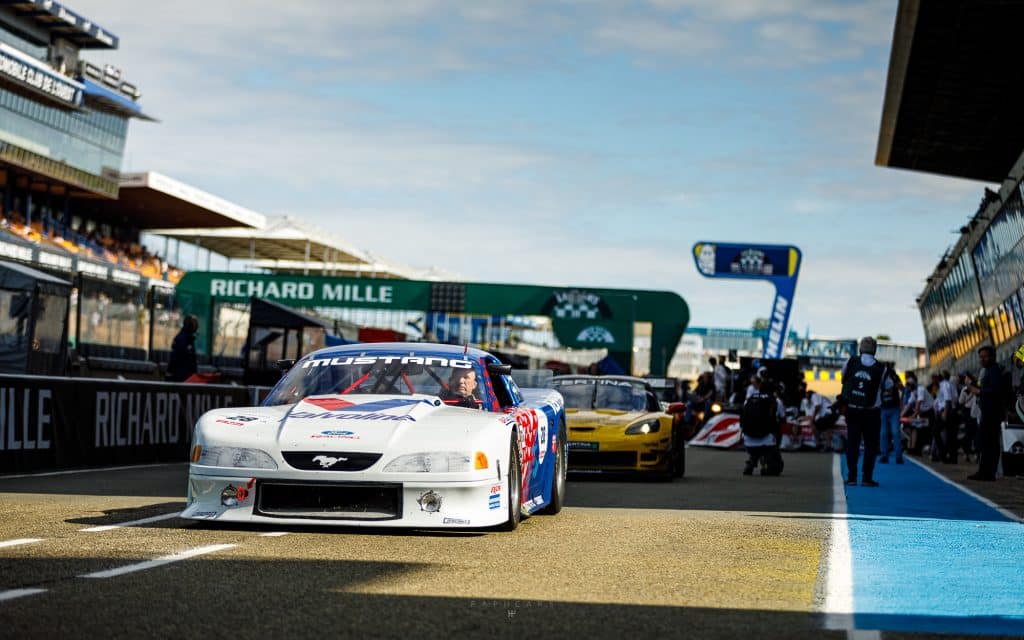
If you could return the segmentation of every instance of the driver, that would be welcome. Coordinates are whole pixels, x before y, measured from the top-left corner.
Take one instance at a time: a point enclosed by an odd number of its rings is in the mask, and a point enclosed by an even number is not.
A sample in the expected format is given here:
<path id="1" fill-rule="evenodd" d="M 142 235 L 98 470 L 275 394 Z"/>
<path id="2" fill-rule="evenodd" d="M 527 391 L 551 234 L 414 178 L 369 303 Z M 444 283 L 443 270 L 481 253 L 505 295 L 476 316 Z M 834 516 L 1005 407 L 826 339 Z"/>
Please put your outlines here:
<path id="1" fill-rule="evenodd" d="M 476 391 L 478 384 L 475 369 L 453 369 L 449 379 L 447 388 L 443 389 L 439 395 L 440 399 L 450 406 L 478 409 L 480 405 L 476 398 Z"/>

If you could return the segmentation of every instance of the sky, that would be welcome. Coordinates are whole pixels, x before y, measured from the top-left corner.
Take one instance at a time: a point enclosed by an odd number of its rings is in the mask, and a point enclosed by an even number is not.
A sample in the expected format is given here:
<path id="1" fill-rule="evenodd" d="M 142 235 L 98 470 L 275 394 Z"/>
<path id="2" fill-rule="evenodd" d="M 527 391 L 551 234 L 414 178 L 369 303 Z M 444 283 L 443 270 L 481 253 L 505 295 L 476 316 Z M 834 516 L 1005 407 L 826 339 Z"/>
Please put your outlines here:
<path id="1" fill-rule="evenodd" d="M 112 0 L 68 0 L 71 8 L 121 37 L 119 51 L 85 53 L 87 60 L 115 65 L 144 92 L 139 104 L 161 122 L 130 124 L 124 170 L 155 170 L 269 216 L 290 215 L 324 228 L 385 261 L 452 272 L 472 281 L 672 290 L 688 302 L 693 326 L 749 327 L 756 317 L 768 317 L 774 294 L 767 283 L 703 279 L 697 272 L 689 250 L 698 241 L 796 244 L 805 255 L 790 326 L 801 334 L 835 337 L 887 334 L 902 342 L 924 342 L 915 296 L 962 224 L 977 208 L 985 183 L 876 167 L 874 163 L 896 3 L 817 0 L 547 0 L 536 2 L 501 0 L 389 0 L 130 3 Z"/>

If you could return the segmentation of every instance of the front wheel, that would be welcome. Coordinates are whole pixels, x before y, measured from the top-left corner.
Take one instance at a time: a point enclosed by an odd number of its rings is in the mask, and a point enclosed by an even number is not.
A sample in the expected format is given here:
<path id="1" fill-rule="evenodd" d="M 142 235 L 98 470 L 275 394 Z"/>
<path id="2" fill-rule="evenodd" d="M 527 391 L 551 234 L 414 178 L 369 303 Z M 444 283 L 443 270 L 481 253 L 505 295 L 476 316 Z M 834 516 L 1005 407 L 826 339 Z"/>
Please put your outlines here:
<path id="1" fill-rule="evenodd" d="M 512 531 L 516 529 L 521 521 L 522 509 L 521 491 L 522 487 L 520 455 L 515 436 L 514 434 L 511 440 L 507 478 L 508 494 L 508 520 L 498 527 L 501 531 Z"/>
<path id="2" fill-rule="evenodd" d="M 564 424 L 560 429 L 556 451 L 556 456 L 554 473 L 552 481 L 551 498 L 547 506 L 538 513 L 547 515 L 553 515 L 558 513 L 563 509 L 565 496 L 567 469 L 567 439 Z"/>

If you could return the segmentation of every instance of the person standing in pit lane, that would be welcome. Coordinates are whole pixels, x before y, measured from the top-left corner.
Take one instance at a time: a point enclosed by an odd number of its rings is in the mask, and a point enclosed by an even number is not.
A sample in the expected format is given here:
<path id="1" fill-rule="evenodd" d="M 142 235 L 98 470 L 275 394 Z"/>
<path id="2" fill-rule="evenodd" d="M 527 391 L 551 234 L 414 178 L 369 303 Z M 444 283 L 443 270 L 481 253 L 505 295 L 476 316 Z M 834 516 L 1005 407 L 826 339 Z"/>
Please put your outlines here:
<path id="1" fill-rule="evenodd" d="M 1019 420 L 1024 424 L 1024 345 L 1021 345 L 1015 353 L 1012 359 L 1014 366 L 1017 370 L 1021 370 L 1020 377 L 1015 388 L 1016 397 L 1015 400 L 1015 411 Z"/>
<path id="2" fill-rule="evenodd" d="M 198 371 L 197 356 L 195 347 L 196 337 L 199 325 L 198 317 L 190 314 L 185 317 L 182 328 L 174 338 L 166 370 L 166 380 L 173 382 L 183 382 Z"/>
<path id="3" fill-rule="evenodd" d="M 976 473 L 967 478 L 976 481 L 994 481 L 1001 453 L 1001 424 L 1006 414 L 1007 403 L 1010 392 L 1010 380 L 1006 372 L 996 361 L 995 348 L 985 345 L 978 350 L 982 366 L 978 385 L 971 388 L 971 392 L 977 396 L 981 412 L 981 418 L 979 426 L 979 467 Z"/>
<path id="4" fill-rule="evenodd" d="M 865 450 L 861 480 L 861 486 L 875 487 L 880 485 L 872 478 L 879 446 L 881 422 L 880 415 L 882 382 L 887 374 L 887 367 L 874 358 L 878 345 L 873 337 L 864 337 L 859 344 L 859 356 L 850 358 L 844 365 L 842 371 L 842 395 L 847 404 L 847 418 L 848 440 L 846 451 L 848 471 L 846 485 L 856 485 L 861 440 L 863 439 Z"/>
<path id="5" fill-rule="evenodd" d="M 900 426 L 900 408 L 903 385 L 895 371 L 889 368 L 882 384 L 880 417 L 881 423 L 880 452 L 879 462 L 884 464 L 889 462 L 889 451 L 893 452 L 895 464 L 903 464 L 901 431 Z"/>
<path id="6" fill-rule="evenodd" d="M 978 444 L 977 440 L 978 428 L 981 416 L 977 397 L 971 392 L 971 388 L 977 385 L 977 379 L 971 372 L 963 372 L 961 376 L 961 388 L 959 394 L 958 401 L 961 411 L 961 419 L 965 427 L 965 438 L 964 445 L 965 457 L 968 462 L 977 462 Z"/>
<path id="7" fill-rule="evenodd" d="M 912 433 L 913 437 L 908 446 L 908 451 L 919 456 L 923 450 L 924 443 L 931 435 L 934 413 L 934 400 L 924 385 L 918 384 L 916 376 L 908 372 L 906 379 L 906 383 L 908 391 L 907 403 L 905 407 L 905 413 L 913 422 L 923 421 L 924 425 L 915 427 Z"/>
<path id="8" fill-rule="evenodd" d="M 935 411 L 936 415 L 936 424 L 933 430 L 931 460 L 949 463 L 957 463 L 957 434 L 959 426 L 956 417 L 957 394 L 954 386 L 950 379 L 950 371 L 943 371 L 939 377 Z"/>
<path id="9" fill-rule="evenodd" d="M 760 464 L 762 476 L 778 476 L 783 472 L 784 464 L 779 448 L 782 422 L 785 416 L 785 410 L 782 401 L 776 396 L 774 383 L 767 377 L 766 369 L 762 368 L 754 382 L 756 389 L 746 400 L 741 411 L 740 423 L 744 445 L 748 455 L 742 475 L 752 475 L 755 468 Z"/>
<path id="10" fill-rule="evenodd" d="M 709 363 L 712 367 L 714 387 L 715 389 L 715 400 L 722 403 L 726 403 L 728 399 L 729 384 L 731 377 L 729 370 L 725 365 L 723 360 L 719 360 L 714 357 L 710 357 Z"/>

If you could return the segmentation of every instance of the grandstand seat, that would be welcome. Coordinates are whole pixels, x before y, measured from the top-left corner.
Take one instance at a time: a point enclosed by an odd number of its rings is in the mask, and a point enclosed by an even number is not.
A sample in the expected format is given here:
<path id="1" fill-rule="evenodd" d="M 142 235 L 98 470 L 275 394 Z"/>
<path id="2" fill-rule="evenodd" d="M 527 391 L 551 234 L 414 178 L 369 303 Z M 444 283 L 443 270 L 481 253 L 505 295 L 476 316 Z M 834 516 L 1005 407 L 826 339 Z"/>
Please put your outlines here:
<path id="1" fill-rule="evenodd" d="M 146 355 L 144 349 L 94 343 L 80 343 L 77 349 L 79 368 L 94 377 L 107 377 L 111 374 L 126 375 L 136 379 L 155 379 L 158 372 L 157 364 L 146 360 Z"/>
<path id="2" fill-rule="evenodd" d="M 158 372 L 157 364 L 149 361 L 99 357 L 95 356 L 91 356 L 86 359 L 87 366 L 90 371 L 95 371 L 100 370 L 139 374 L 146 374 L 147 377 L 151 377 Z"/>
<path id="3" fill-rule="evenodd" d="M 149 359 L 154 362 L 164 364 L 169 362 L 170 356 L 170 350 L 160 349 L 154 349 L 150 351 L 150 355 Z"/>
<path id="4" fill-rule="evenodd" d="M 132 347 L 94 343 L 83 342 L 78 347 L 79 355 L 89 359 L 96 358 L 119 359 L 141 361 L 146 361 L 146 353 L 144 349 Z"/>

